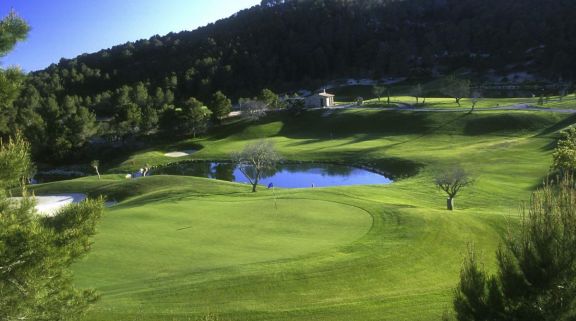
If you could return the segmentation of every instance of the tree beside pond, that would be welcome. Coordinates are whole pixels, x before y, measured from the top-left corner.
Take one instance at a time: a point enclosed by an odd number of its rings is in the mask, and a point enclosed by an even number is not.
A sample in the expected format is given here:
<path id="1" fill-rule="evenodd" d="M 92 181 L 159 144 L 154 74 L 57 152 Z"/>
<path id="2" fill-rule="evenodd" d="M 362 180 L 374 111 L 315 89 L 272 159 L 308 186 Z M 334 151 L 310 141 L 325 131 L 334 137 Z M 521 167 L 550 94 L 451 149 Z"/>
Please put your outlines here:
<path id="1" fill-rule="evenodd" d="M 267 140 L 259 140 L 259 141 L 246 145 L 242 151 L 237 153 L 233 154 L 233 158 L 242 174 L 246 177 L 252 186 L 252 192 L 256 192 L 259 181 L 266 176 L 266 174 L 274 170 L 278 161 L 281 159 L 272 142 Z"/>
<path id="2" fill-rule="evenodd" d="M 435 185 L 448 195 L 447 204 L 447 210 L 454 210 L 454 200 L 457 195 L 461 189 L 472 184 L 473 180 L 469 173 L 466 170 L 459 166 L 454 166 L 443 169 L 436 173 L 435 178 Z"/>

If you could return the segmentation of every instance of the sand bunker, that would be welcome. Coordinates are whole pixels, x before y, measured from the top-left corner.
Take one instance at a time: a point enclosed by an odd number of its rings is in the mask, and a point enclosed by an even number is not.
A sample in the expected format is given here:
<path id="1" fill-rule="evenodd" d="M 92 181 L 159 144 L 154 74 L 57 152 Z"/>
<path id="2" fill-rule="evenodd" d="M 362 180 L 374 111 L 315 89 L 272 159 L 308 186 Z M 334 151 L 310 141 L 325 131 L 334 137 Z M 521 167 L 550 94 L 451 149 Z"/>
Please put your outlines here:
<path id="1" fill-rule="evenodd" d="M 53 216 L 63 207 L 70 204 L 74 203 L 78 203 L 86 199 L 86 195 L 82 194 L 68 194 L 64 195 L 44 196 L 35 196 L 37 204 L 36 208 L 41 215 L 49 216 Z"/>
<path id="2" fill-rule="evenodd" d="M 86 199 L 86 195 L 77 193 L 71 194 L 66 194 L 47 196 L 35 196 L 36 204 L 36 209 L 40 215 L 49 216 L 53 216 L 63 207 L 70 204 L 74 203 L 78 203 Z M 22 198 L 15 198 L 13 199 L 18 200 Z"/>
<path id="3" fill-rule="evenodd" d="M 169 157 L 175 158 L 188 156 L 197 151 L 195 150 L 185 150 L 181 151 L 177 151 L 164 154 L 164 156 Z"/>

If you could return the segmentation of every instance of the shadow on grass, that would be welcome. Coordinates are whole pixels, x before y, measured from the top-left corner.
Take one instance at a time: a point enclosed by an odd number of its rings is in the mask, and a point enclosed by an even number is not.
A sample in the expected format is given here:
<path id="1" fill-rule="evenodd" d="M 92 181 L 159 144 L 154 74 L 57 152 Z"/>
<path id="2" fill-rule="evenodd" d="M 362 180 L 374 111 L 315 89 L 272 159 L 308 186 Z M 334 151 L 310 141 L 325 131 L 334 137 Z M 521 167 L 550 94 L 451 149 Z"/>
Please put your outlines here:
<path id="1" fill-rule="evenodd" d="M 541 131 L 537 136 L 544 136 L 552 134 L 572 125 L 576 124 L 576 115 L 572 115 L 555 124 Z"/>
<path id="2" fill-rule="evenodd" d="M 433 128 L 431 128 L 426 132 L 419 136 L 397 143 L 389 145 L 384 147 L 386 149 L 398 146 L 409 143 L 414 142 L 421 139 L 435 134 L 439 132 L 453 124 L 454 124 L 470 115 L 470 114 L 466 113 L 468 114 L 463 114 L 459 115 L 456 117 Z"/>
<path id="3" fill-rule="evenodd" d="M 524 113 L 522 114 L 503 114 L 483 116 L 469 120 L 466 124 L 464 130 L 464 134 L 472 136 L 479 135 L 483 135 L 499 133 L 516 133 L 524 131 L 537 131 L 544 126 L 549 126 L 553 124 L 554 120 L 544 115 Z"/>
<path id="4" fill-rule="evenodd" d="M 424 133 L 429 130 L 430 123 L 426 115 L 422 113 L 416 113 L 389 111 L 384 111 L 358 112 L 355 110 L 343 110 L 334 112 L 328 117 L 324 117 L 316 111 L 308 112 L 296 119 L 284 119 L 283 126 L 278 135 L 290 138 L 294 138 L 305 139 L 310 138 L 317 139 L 318 137 L 325 138 L 345 138 L 354 135 L 376 133 L 383 135 L 395 136 L 418 133 Z"/>

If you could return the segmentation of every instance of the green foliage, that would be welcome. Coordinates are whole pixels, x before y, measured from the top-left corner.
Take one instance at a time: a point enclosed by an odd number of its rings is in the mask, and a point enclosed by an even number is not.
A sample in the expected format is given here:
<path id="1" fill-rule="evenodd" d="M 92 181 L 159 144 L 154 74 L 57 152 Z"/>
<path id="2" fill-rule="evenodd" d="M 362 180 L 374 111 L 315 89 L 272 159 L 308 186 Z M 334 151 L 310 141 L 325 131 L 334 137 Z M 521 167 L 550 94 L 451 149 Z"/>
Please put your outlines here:
<path id="1" fill-rule="evenodd" d="M 574 35 L 564 30 L 573 30 L 575 23 L 568 13 L 576 9 L 576 4 L 569 1 L 544 2 L 535 0 L 513 2 L 504 10 L 498 10 L 502 4 L 496 0 L 464 0 L 448 5 L 448 1 L 333 1 L 329 0 L 307 1 L 292 0 L 269 6 L 250 8 L 237 15 L 191 32 L 172 33 L 162 37 L 157 36 L 124 44 L 72 59 L 64 59 L 59 64 L 33 74 L 32 81 L 43 96 L 65 92 L 70 95 L 90 96 L 143 82 L 153 94 L 157 88 L 170 91 L 177 102 L 191 95 L 208 103 L 213 92 L 221 90 L 231 97 L 253 97 L 263 88 L 294 89 L 298 87 L 316 87 L 327 80 L 369 73 L 375 80 L 385 75 L 428 77 L 438 70 L 449 73 L 465 67 L 480 73 L 488 69 L 503 70 L 508 65 L 531 60 L 528 71 L 549 76 L 563 74 L 564 78 L 572 77 L 569 71 L 575 69 L 571 49 L 564 44 L 574 42 Z M 544 21 L 559 21 L 555 25 L 533 24 L 535 20 Z M 475 19 L 471 20 L 462 12 L 474 12 Z M 510 21 L 507 12 L 516 12 L 516 19 Z M 411 26 L 414 19 L 420 23 L 418 27 Z M 374 27 L 372 21 L 386 21 Z M 342 29 L 342 24 L 356 27 Z"/>
<path id="2" fill-rule="evenodd" d="M 206 131 L 208 127 L 208 123 L 213 112 L 207 108 L 204 104 L 195 98 L 191 96 L 182 106 L 182 110 L 181 114 L 183 125 L 186 129 L 186 133 L 191 132 L 195 139 L 196 135 L 202 133 Z"/>
<path id="3" fill-rule="evenodd" d="M 20 202 L 6 197 L 5 192 L 28 175 L 32 166 L 30 159 L 29 144 L 22 139 L 20 134 L 5 144 L 0 145 L 0 187 L 3 191 L 0 195 L 0 294 L 0 320 L 75 320 L 85 312 L 88 305 L 96 301 L 97 295 L 91 290 L 78 290 L 73 286 L 70 266 L 89 251 L 91 245 L 90 238 L 95 232 L 95 227 L 103 209 L 102 201 L 87 201 L 64 208 L 53 217 L 41 217 L 34 208 L 34 199 L 28 196 L 24 187 L 21 189 L 24 196 Z"/>
<path id="4" fill-rule="evenodd" d="M 16 15 L 15 11 L 11 11 L 8 16 L 3 18 L 0 22 L 0 57 L 4 56 L 11 51 L 17 42 L 24 40 L 27 36 L 30 29 L 29 25 L 22 19 Z"/>
<path id="5" fill-rule="evenodd" d="M 211 104 L 207 107 L 212 111 L 212 116 L 215 120 L 219 121 L 230 113 L 232 105 L 230 99 L 227 98 L 221 91 L 217 91 L 217 92 L 213 94 Z"/>
<path id="6" fill-rule="evenodd" d="M 102 126 L 101 137 L 113 140 L 131 135 L 149 135 L 157 130 L 165 109 L 193 96 L 209 104 L 215 121 L 222 118 L 210 103 L 214 91 L 221 90 L 233 99 L 258 95 L 261 89 L 267 87 L 284 91 L 316 87 L 329 80 L 363 74 L 371 75 L 375 79 L 391 74 L 426 79 L 436 71 L 453 72 L 464 67 L 480 74 L 488 68 L 503 71 L 505 66 L 518 62 L 533 61 L 527 68 L 539 68 L 530 72 L 551 75 L 563 74 L 568 79 L 567 71 L 575 69 L 570 50 L 566 45 L 575 36 L 562 30 L 572 30 L 574 23 L 568 13 L 576 6 L 568 0 L 548 4 L 535 0 L 513 2 L 507 10 L 494 10 L 501 4 L 496 0 L 463 0 L 449 6 L 443 1 L 339 1 L 319 0 L 315 1 L 274 1 L 274 6 L 253 7 L 237 15 L 191 32 L 174 33 L 128 43 L 70 59 L 64 59 L 58 64 L 29 75 L 25 87 L 33 88 L 44 101 L 52 97 L 60 107 L 65 96 L 78 97 L 78 103 L 101 118 L 122 117 L 129 102 L 138 106 L 140 119 L 117 119 Z M 22 94 L 17 102 L 18 108 L 0 111 L 0 134 L 8 135 L 13 128 L 19 128 L 34 145 L 35 155 L 60 158 L 78 155 L 82 150 L 62 133 L 46 135 L 54 130 L 42 111 L 45 106 L 29 107 L 27 94 Z M 264 101 L 273 108 L 280 108 L 272 92 L 266 92 Z M 546 19 L 560 22 L 552 27 L 532 23 Z M 476 18 L 472 21 L 463 17 L 462 12 L 474 12 Z M 518 17 L 512 21 L 504 12 L 517 12 Z M 413 29 L 409 22 L 417 19 L 420 27 Z M 387 21 L 375 27 L 370 21 Z M 357 26 L 342 30 L 342 24 Z M 387 28 L 386 24 L 397 26 L 398 30 Z M 64 149 L 54 150 L 54 142 Z M 419 29 L 426 25 L 426 33 Z M 116 97 L 120 90 L 123 97 Z M 369 98 L 369 93 L 360 95 Z"/>
<path id="7" fill-rule="evenodd" d="M 23 186 L 27 183 L 27 179 L 31 177 L 34 171 L 34 167 L 30 159 L 30 144 L 24 140 L 22 134 L 18 132 L 14 138 L 9 138 L 7 142 L 0 140 L 0 190 L 3 191 L 9 188 L 17 186 Z"/>
<path id="8" fill-rule="evenodd" d="M 129 102 L 122 105 L 118 113 L 115 117 L 114 125 L 117 136 L 118 135 L 121 137 L 127 137 L 136 133 L 140 132 L 140 128 L 142 120 L 142 112 L 139 106 L 134 103 Z"/>
<path id="9" fill-rule="evenodd" d="M 18 112 L 13 103 L 18 97 L 21 88 L 25 78 L 21 71 L 17 68 L 0 69 L 0 135 L 6 136 L 13 131 Z M 9 15 L 0 21 L 0 57 L 4 56 L 14 47 L 17 42 L 26 38 L 29 28 L 25 21 L 20 18 L 12 11 Z"/>
<path id="10" fill-rule="evenodd" d="M 97 132 L 98 128 L 95 115 L 86 108 L 80 98 L 75 96 L 65 96 L 59 104 L 55 97 L 49 97 L 41 101 L 40 107 L 37 111 L 41 116 L 43 121 L 37 125 L 37 141 L 33 141 L 33 145 L 38 145 L 42 147 L 42 151 L 53 160 L 60 160 L 66 158 L 70 153 L 83 147 L 92 136 Z"/>
<path id="11" fill-rule="evenodd" d="M 145 106 L 142 110 L 141 127 L 143 131 L 147 132 L 152 131 L 158 127 L 159 122 L 159 118 L 160 118 L 157 110 L 150 106 Z"/>
<path id="12" fill-rule="evenodd" d="M 0 107 L 3 109 L 8 108 L 18 97 L 20 90 L 25 78 L 23 74 L 20 69 L 16 68 L 9 68 L 5 70 L 0 70 L 0 101 L 2 104 Z"/>
<path id="13" fill-rule="evenodd" d="M 301 115 L 306 110 L 305 101 L 304 99 L 293 98 L 286 101 L 287 110 L 289 111 L 290 115 L 294 116 L 292 117 L 297 117 Z"/>
<path id="14" fill-rule="evenodd" d="M 70 266 L 90 250 L 91 243 L 89 238 L 95 234 L 95 227 L 103 209 L 103 201 L 88 201 L 66 207 L 58 212 L 54 217 L 41 217 L 34 208 L 34 199 L 27 195 L 25 187 L 26 179 L 30 177 L 33 167 L 30 157 L 30 144 L 25 141 L 21 133 L 17 132 L 15 137 L 9 139 L 7 143 L 0 141 L 0 320 L 31 320 L 35 321 L 58 320 L 78 320 L 85 312 L 89 304 L 95 302 L 98 296 L 91 290 L 81 290 L 74 288 Z M 94 123 L 93 115 L 86 110 L 77 107 L 72 97 L 65 97 L 62 110 L 52 109 L 56 113 L 64 113 L 67 117 L 59 117 L 53 126 L 65 127 L 65 135 L 60 137 L 54 142 L 57 148 L 66 144 L 75 145 L 78 140 L 86 139 L 86 126 L 90 126 L 90 120 Z M 28 30 L 27 24 L 12 13 L 0 23 L 0 55 L 3 55 L 12 48 L 15 42 L 24 38 Z M 20 83 L 10 76 L 14 71 L 9 70 L 0 76 L 0 103 L 4 111 L 12 104 L 13 94 L 20 87 Z M 23 198 L 19 201 L 7 197 L 10 188 L 20 185 Z M 21 78 L 16 71 L 16 80 Z M 60 142 L 69 138 L 64 144 Z"/>
<path id="15" fill-rule="evenodd" d="M 268 108 L 271 109 L 275 110 L 280 109 L 285 107 L 281 100 L 280 100 L 279 96 L 272 91 L 266 88 L 261 91 L 261 92 L 257 100 L 262 102 L 265 103 Z"/>
<path id="16" fill-rule="evenodd" d="M 212 112 L 201 102 L 193 97 L 191 97 L 182 103 L 180 108 L 176 108 L 175 106 L 170 106 L 163 111 L 160 121 L 160 129 L 165 133 L 171 135 L 175 134 L 181 136 L 192 134 L 194 138 L 199 134 L 204 133 L 208 128 L 209 122 Z"/>
<path id="17" fill-rule="evenodd" d="M 5 320 L 76 320 L 83 315 L 89 305 L 95 302 L 98 297 L 94 291 L 76 289 L 73 284 L 70 269 L 71 264 L 83 256 L 90 248 L 91 243 L 89 239 L 95 232 L 95 225 L 102 211 L 102 201 L 88 201 L 65 208 L 55 218 L 41 218 L 34 211 L 32 199 L 27 198 L 19 204 L 2 197 L 0 201 L 0 274 L 0 319 Z"/>
<path id="18" fill-rule="evenodd" d="M 460 281 L 454 301 L 454 306 L 459 321 L 504 320 L 574 320 L 576 316 L 576 249 L 576 192 L 572 176 L 566 176 L 556 185 L 546 185 L 533 194 L 529 204 L 522 208 L 520 229 L 517 233 L 512 232 L 510 237 L 497 253 L 498 273 L 490 277 L 480 268 L 474 252 L 470 253 L 461 271 Z"/>
<path id="19" fill-rule="evenodd" d="M 571 127 L 561 132 L 561 136 L 553 153 L 553 160 L 552 169 L 562 172 L 576 172 L 576 128 Z"/>

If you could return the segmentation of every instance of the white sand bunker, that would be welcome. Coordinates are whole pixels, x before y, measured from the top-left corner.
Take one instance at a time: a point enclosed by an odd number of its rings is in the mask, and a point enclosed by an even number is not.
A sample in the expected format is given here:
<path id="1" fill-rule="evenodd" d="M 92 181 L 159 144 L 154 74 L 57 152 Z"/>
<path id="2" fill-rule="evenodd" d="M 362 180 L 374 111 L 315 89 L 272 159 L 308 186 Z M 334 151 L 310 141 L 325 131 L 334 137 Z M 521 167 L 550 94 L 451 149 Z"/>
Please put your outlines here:
<path id="1" fill-rule="evenodd" d="M 41 215 L 49 216 L 53 216 L 62 208 L 67 205 L 74 203 L 78 203 L 86 199 L 86 195 L 77 193 L 60 195 L 48 196 L 36 196 L 35 198 L 37 203 L 36 208 Z"/>
<path id="2" fill-rule="evenodd" d="M 86 199 L 86 195 L 77 193 L 71 194 L 66 194 L 47 196 L 35 196 L 36 205 L 36 209 L 40 215 L 47 216 L 53 216 L 62 208 L 67 205 L 74 203 L 78 203 Z M 15 196 L 14 200 L 20 200 L 21 198 Z"/>
<path id="3" fill-rule="evenodd" d="M 195 150 L 185 150 L 181 151 L 177 151 L 164 154 L 164 156 L 169 157 L 175 158 L 188 156 L 197 151 Z"/>

